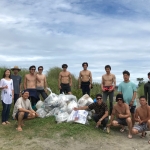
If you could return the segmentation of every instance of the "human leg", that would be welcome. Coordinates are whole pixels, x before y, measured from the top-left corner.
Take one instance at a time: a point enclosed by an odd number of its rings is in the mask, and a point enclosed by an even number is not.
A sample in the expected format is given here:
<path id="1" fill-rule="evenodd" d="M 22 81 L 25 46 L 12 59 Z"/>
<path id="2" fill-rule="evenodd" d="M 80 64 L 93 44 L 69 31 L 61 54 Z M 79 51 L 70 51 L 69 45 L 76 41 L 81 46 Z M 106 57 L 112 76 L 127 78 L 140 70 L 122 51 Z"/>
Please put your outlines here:
<path id="1" fill-rule="evenodd" d="M 6 120 L 6 113 L 7 109 L 6 105 L 2 100 L 2 108 L 3 106 L 2 113 L 2 124 L 5 125 L 6 123 L 5 124 Z"/>
<path id="2" fill-rule="evenodd" d="M 107 118 L 109 117 L 107 117 L 103 119 L 102 122 L 103 127 L 105 128 L 107 124 L 109 119 Z"/>
<path id="3" fill-rule="evenodd" d="M 128 138 L 132 138 L 132 121 L 130 117 L 126 118 L 126 121 L 129 129 Z"/>
<path id="4" fill-rule="evenodd" d="M 114 91 L 110 92 L 108 92 L 109 96 L 109 115 L 111 115 L 113 107 L 113 101 Z"/>
<path id="5" fill-rule="evenodd" d="M 19 94 L 14 94 L 14 106 L 19 97 Z"/>
<path id="6" fill-rule="evenodd" d="M 100 118 L 98 114 L 93 114 L 92 119 L 93 117 L 93 120 L 97 123 L 98 122 Z"/>
<path id="7" fill-rule="evenodd" d="M 10 112 L 11 104 L 6 104 L 6 119 L 5 117 L 6 121 L 4 121 L 8 124 L 9 124 L 8 120 Z"/>
<path id="8" fill-rule="evenodd" d="M 43 99 L 45 100 L 48 96 L 44 89 L 42 91 L 41 89 L 41 94 Z"/>
<path id="9" fill-rule="evenodd" d="M 131 105 L 130 110 L 132 121 L 132 126 L 134 126 L 135 122 L 134 116 L 135 112 L 136 106 L 132 106 Z"/>
<path id="10" fill-rule="evenodd" d="M 103 100 L 107 105 L 107 102 L 108 92 L 106 91 L 107 92 L 103 92 Z"/>

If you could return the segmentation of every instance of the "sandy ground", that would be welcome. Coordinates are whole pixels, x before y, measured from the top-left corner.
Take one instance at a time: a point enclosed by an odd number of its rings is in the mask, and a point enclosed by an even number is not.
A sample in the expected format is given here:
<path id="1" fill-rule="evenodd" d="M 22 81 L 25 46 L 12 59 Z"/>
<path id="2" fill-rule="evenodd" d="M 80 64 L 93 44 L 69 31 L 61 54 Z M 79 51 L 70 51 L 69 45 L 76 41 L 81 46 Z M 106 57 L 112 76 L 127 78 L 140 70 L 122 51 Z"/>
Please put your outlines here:
<path id="1" fill-rule="evenodd" d="M 127 131 L 123 132 L 125 133 L 121 133 L 118 131 L 113 131 L 106 137 L 102 137 L 93 139 L 86 137 L 86 140 L 76 140 L 72 137 L 71 137 L 68 139 L 63 139 L 58 136 L 59 137 L 55 139 L 57 140 L 50 139 L 36 138 L 28 139 L 24 139 L 16 141 L 16 139 L 11 140 L 7 141 L 2 138 L 0 138 L 0 150 L 7 150 L 5 149 L 14 150 L 39 150 L 85 150 L 99 150 L 97 149 L 104 150 L 109 150 L 107 149 L 114 150 L 150 150 L 150 144 L 148 144 L 148 138 L 150 141 L 150 132 L 147 132 L 147 137 L 143 138 L 144 139 L 140 138 L 140 135 L 137 135 L 133 136 L 133 139 L 128 139 L 127 136 Z"/>

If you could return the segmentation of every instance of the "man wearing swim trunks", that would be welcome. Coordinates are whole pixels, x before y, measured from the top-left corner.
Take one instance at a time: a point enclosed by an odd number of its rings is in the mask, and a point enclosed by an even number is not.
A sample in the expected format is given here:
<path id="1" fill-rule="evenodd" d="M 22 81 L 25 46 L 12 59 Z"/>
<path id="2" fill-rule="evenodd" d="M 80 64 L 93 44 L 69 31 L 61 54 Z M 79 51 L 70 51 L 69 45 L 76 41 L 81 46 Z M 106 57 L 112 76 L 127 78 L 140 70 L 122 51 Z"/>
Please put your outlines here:
<path id="1" fill-rule="evenodd" d="M 118 92 L 121 94 L 123 94 L 123 96 L 125 103 L 129 105 L 130 110 L 132 119 L 132 125 L 134 126 L 135 121 L 134 120 L 135 109 L 137 104 L 136 99 L 136 93 L 137 89 L 136 85 L 129 80 L 130 76 L 130 73 L 129 72 L 125 70 L 124 72 L 123 70 L 123 75 L 124 81 L 119 84 L 118 88 Z"/>
<path id="2" fill-rule="evenodd" d="M 36 86 L 37 90 L 37 91 L 40 97 L 40 93 L 41 95 L 44 100 L 48 97 L 47 92 L 47 84 L 46 77 L 43 73 L 42 75 L 43 70 L 43 66 L 39 66 L 38 68 L 38 72 L 37 76 L 41 82 L 38 82 L 37 80 L 37 88 Z"/>
<path id="3" fill-rule="evenodd" d="M 118 104 L 114 105 L 111 116 L 110 123 L 106 126 L 110 127 L 111 125 L 114 126 L 119 126 L 121 127 L 120 132 L 124 132 L 125 128 L 125 126 L 128 126 L 129 130 L 128 134 L 128 138 L 131 139 L 132 137 L 131 130 L 132 132 L 132 123 L 130 115 L 131 115 L 130 113 L 129 106 L 125 103 L 124 102 L 123 96 L 122 94 L 118 94 L 116 97 L 116 101 L 117 103 Z M 116 117 L 116 120 L 113 119 Z"/>
<path id="4" fill-rule="evenodd" d="M 33 119 L 38 116 L 36 112 L 32 109 L 30 101 L 28 98 L 29 96 L 29 92 L 27 90 L 23 90 L 25 91 L 22 91 L 22 97 L 21 97 L 16 101 L 13 112 L 13 115 L 12 115 L 14 119 L 16 119 L 18 122 L 18 127 L 15 129 L 18 131 L 22 131 L 22 127 L 24 126 L 23 121 L 26 119 Z"/>
<path id="5" fill-rule="evenodd" d="M 31 100 L 32 108 L 35 109 L 36 109 L 35 104 L 36 106 L 37 101 L 40 99 L 37 92 L 36 85 L 37 81 L 40 82 L 41 82 L 39 78 L 37 77 L 37 73 L 35 73 L 36 68 L 34 65 L 29 67 L 29 71 L 30 73 L 25 75 L 24 82 L 24 89 L 27 89 L 29 92 L 29 99 Z"/>
<path id="6" fill-rule="evenodd" d="M 63 70 L 59 73 L 58 86 L 60 90 L 60 94 L 64 93 L 69 94 L 71 94 L 72 78 L 71 74 L 68 70 L 67 72 L 68 65 L 67 64 L 63 64 L 62 67 Z"/>
<path id="7" fill-rule="evenodd" d="M 148 101 L 148 105 L 150 106 L 150 71 L 148 74 L 148 78 L 149 80 L 146 84 L 145 82 L 144 89 L 145 96 Z"/>
<path id="8" fill-rule="evenodd" d="M 105 67 L 106 75 L 105 73 L 102 77 L 101 87 L 103 94 L 103 99 L 106 104 L 107 102 L 107 98 L 109 95 L 109 114 L 111 115 L 113 107 L 113 101 L 114 91 L 116 84 L 116 79 L 115 75 L 110 73 L 111 69 L 111 66 L 110 65 L 106 65 Z"/>
<path id="9" fill-rule="evenodd" d="M 139 101 L 141 106 L 136 109 L 135 114 L 135 121 L 139 123 L 135 125 L 132 129 L 132 133 L 135 134 L 142 133 L 141 137 L 145 137 L 146 136 L 146 132 L 144 131 L 150 131 L 150 106 L 147 105 L 147 101 L 145 96 L 141 96 L 139 99 Z M 149 143 L 150 145 L 150 140 Z"/>
<path id="10" fill-rule="evenodd" d="M 87 70 L 88 64 L 89 63 L 85 62 L 82 64 L 83 69 L 84 70 L 80 71 L 79 76 L 79 88 L 83 89 L 82 90 L 82 93 L 83 95 L 88 94 L 90 97 L 90 90 L 92 86 L 92 76 L 91 71 Z"/>

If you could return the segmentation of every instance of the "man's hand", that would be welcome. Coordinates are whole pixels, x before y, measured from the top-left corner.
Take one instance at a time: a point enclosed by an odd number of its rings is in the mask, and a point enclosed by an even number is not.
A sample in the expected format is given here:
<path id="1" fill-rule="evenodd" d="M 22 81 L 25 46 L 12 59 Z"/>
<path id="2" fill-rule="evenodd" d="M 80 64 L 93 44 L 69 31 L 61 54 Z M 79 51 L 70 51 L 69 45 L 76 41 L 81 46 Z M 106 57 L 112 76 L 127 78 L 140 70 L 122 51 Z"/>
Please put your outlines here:
<path id="1" fill-rule="evenodd" d="M 81 86 L 81 85 L 78 86 L 80 90 Z"/>
<path id="2" fill-rule="evenodd" d="M 105 92 L 105 90 L 106 89 L 102 88 L 102 91 Z"/>
<path id="3" fill-rule="evenodd" d="M 131 100 L 130 104 L 128 105 L 133 106 L 134 101 Z"/>
<path id="4" fill-rule="evenodd" d="M 79 109 L 76 107 L 74 107 L 73 110 L 76 111 Z"/>
<path id="5" fill-rule="evenodd" d="M 101 124 L 101 120 L 99 120 L 96 125 L 96 127 L 99 127 Z"/>
<path id="6" fill-rule="evenodd" d="M 110 123 L 106 125 L 108 126 L 106 127 L 110 127 L 112 124 L 112 123 Z"/>
<path id="7" fill-rule="evenodd" d="M 70 82 L 69 86 L 71 87 L 72 85 Z"/>
<path id="8" fill-rule="evenodd" d="M 124 115 L 120 114 L 117 116 L 120 118 L 124 118 Z"/>
<path id="9" fill-rule="evenodd" d="M 90 90 L 91 88 L 91 83 L 89 86 Z"/>
<path id="10" fill-rule="evenodd" d="M 61 86 L 59 86 L 59 89 L 61 89 Z"/>

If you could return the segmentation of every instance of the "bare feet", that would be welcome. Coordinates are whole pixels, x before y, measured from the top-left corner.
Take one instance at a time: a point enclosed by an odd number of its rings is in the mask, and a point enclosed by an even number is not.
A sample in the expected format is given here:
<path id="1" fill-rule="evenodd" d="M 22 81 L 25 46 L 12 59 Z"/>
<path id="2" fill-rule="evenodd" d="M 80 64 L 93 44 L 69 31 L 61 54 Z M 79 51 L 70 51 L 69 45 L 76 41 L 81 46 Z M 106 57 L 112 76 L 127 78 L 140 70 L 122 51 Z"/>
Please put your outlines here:
<path id="1" fill-rule="evenodd" d="M 23 130 L 21 129 L 23 128 L 19 127 L 15 129 L 20 132 Z"/>
<path id="2" fill-rule="evenodd" d="M 6 124 L 10 124 L 10 122 L 6 121 Z"/>
<path id="3" fill-rule="evenodd" d="M 2 125 L 6 125 L 6 122 L 2 122 Z"/>
<path id="4" fill-rule="evenodd" d="M 130 139 L 132 139 L 132 135 L 129 134 L 128 137 Z"/>

